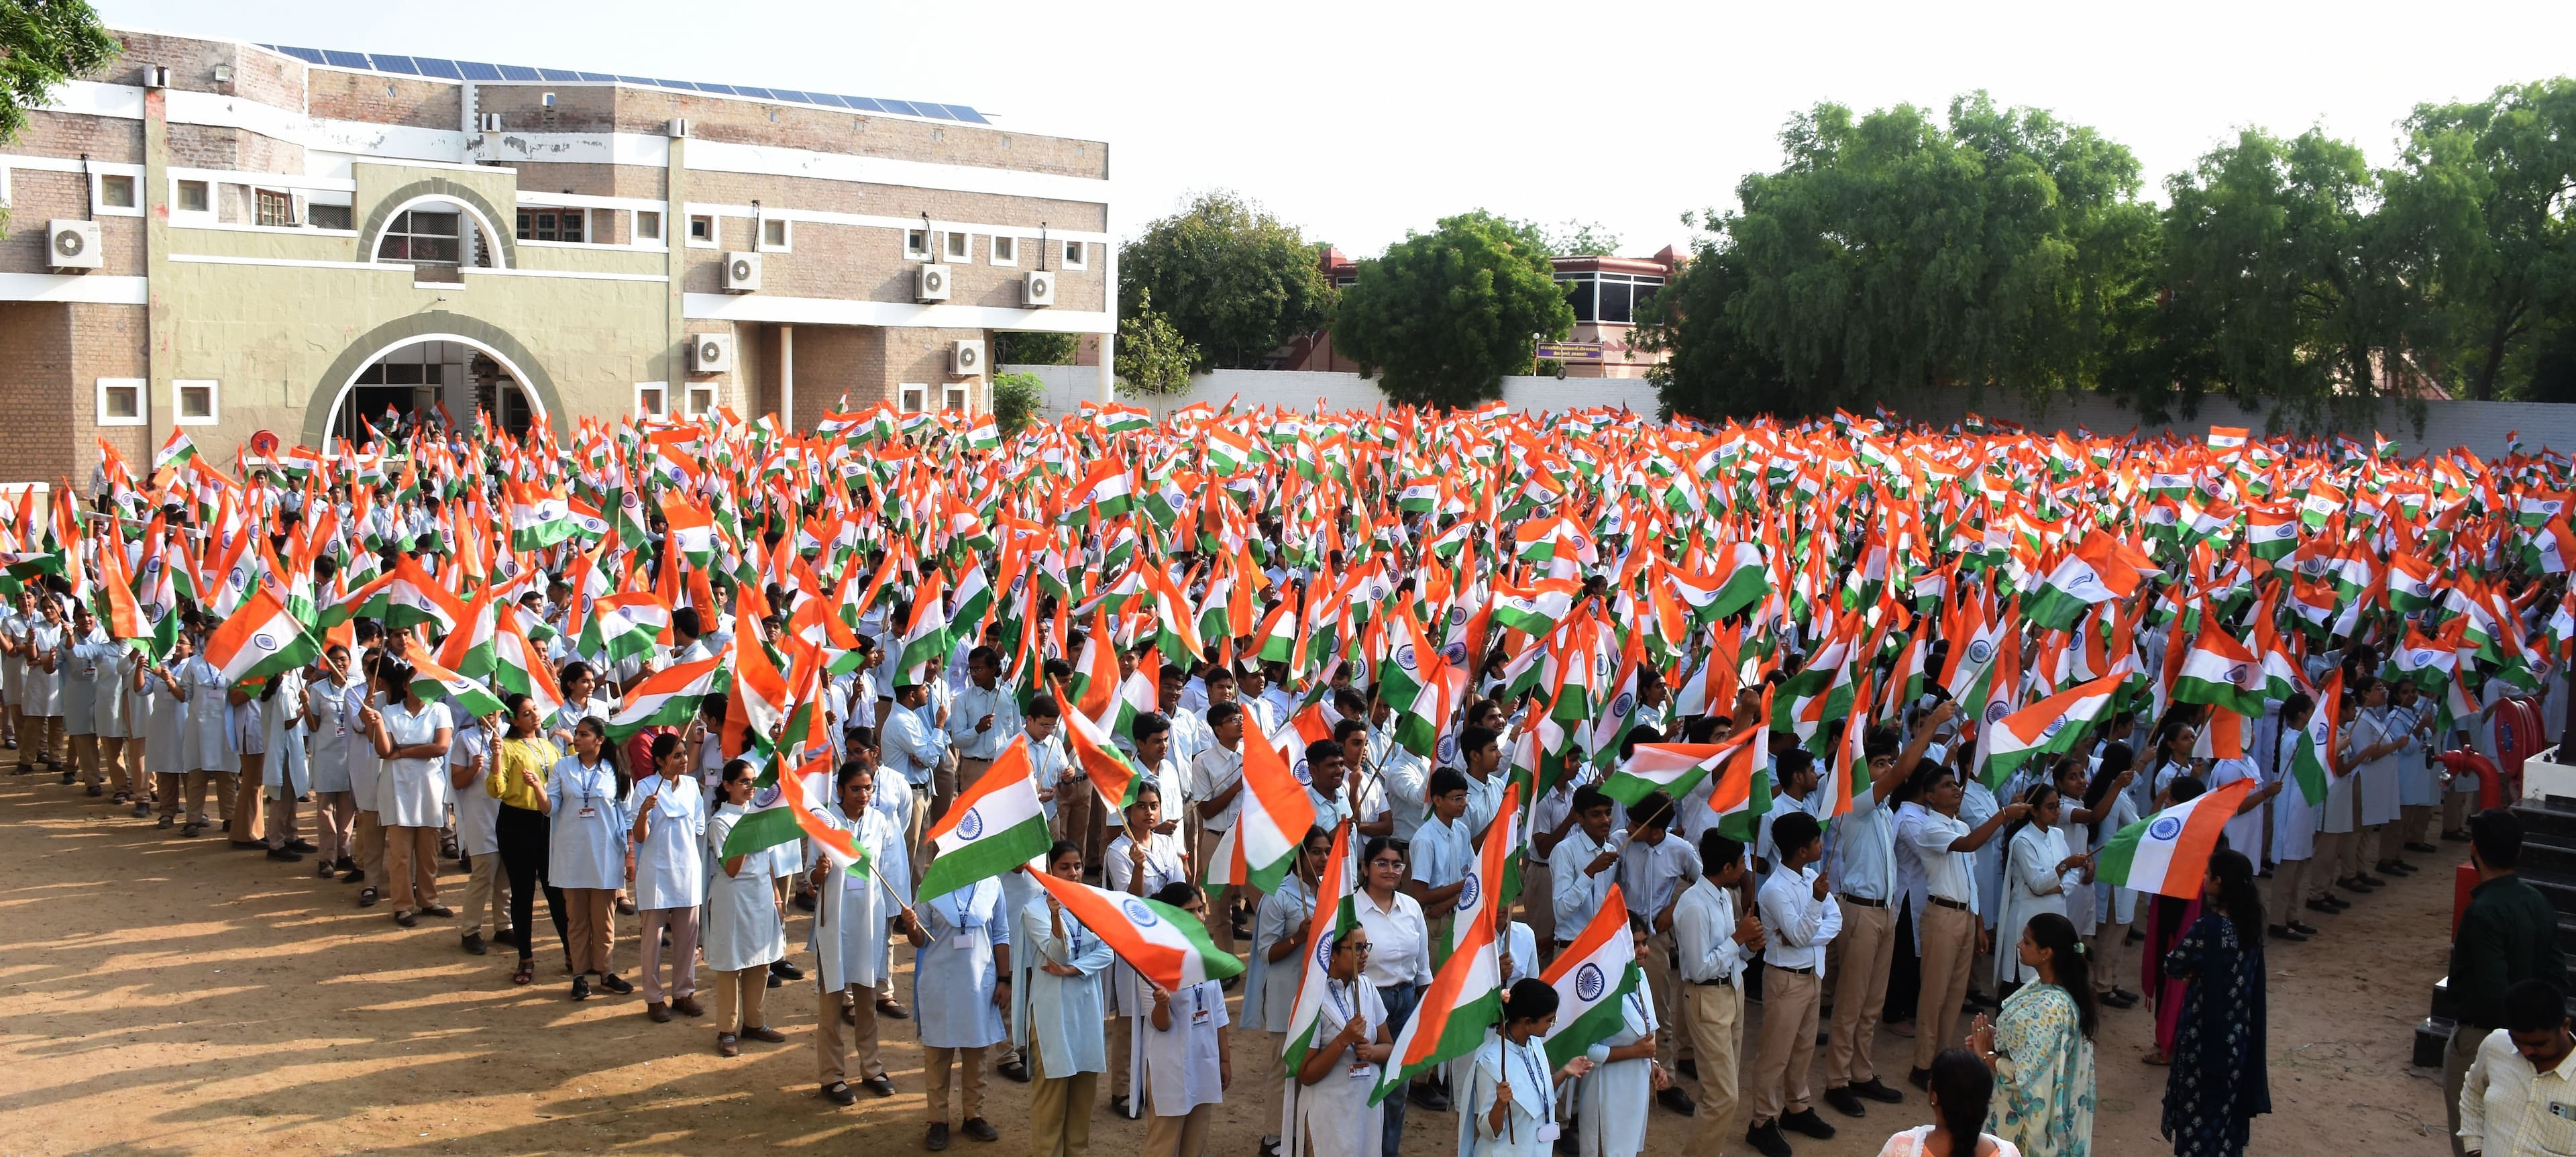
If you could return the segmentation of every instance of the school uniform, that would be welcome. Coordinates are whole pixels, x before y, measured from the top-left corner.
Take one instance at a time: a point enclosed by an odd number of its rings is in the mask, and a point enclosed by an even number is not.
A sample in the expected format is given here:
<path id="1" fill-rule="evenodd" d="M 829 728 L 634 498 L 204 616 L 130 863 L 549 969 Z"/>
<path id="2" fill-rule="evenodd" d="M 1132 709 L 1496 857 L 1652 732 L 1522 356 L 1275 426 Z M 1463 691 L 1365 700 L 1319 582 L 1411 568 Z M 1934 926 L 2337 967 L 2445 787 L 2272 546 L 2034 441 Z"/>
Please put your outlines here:
<path id="1" fill-rule="evenodd" d="M 2003 899 L 1996 929 L 1993 978 L 1999 990 L 2006 984 L 2025 984 L 2038 980 L 2036 969 L 2021 962 L 2017 947 L 2023 931 L 2031 918 L 2044 912 L 2067 916 L 2067 893 L 2082 887 L 2081 867 L 2060 873 L 2056 867 L 2070 857 L 2063 827 L 2044 828 L 2032 822 L 2018 830 L 2009 842 Z"/>
<path id="2" fill-rule="evenodd" d="M 350 708 L 356 684 L 328 676 L 305 687 L 306 710 L 311 722 L 307 751 L 317 831 L 318 855 L 326 865 L 354 858 L 354 827 L 358 813 L 351 774 L 354 745 L 368 741 L 355 734 L 356 722 Z"/>
<path id="3" fill-rule="evenodd" d="M 564 897 L 567 949 L 573 975 L 613 975 L 614 895 L 624 885 L 631 821 L 627 812 L 637 801 L 630 786 L 627 799 L 619 799 L 617 776 L 606 758 L 586 767 L 576 755 L 558 759 L 546 780 L 550 832 L 545 867 L 547 885 L 559 889 Z"/>
<path id="4" fill-rule="evenodd" d="M 1645 1058 L 1611 1061 L 1609 1051 L 1656 1038 L 1660 1026 L 1655 1013 L 1657 1002 L 1649 981 L 1620 999 L 1620 1022 L 1610 1035 L 1586 1050 L 1596 1068 L 1582 1080 L 1578 1092 L 1579 1151 L 1582 1157 L 1638 1157 L 1644 1150 L 1655 1059 Z"/>
<path id="5" fill-rule="evenodd" d="M 1957 1041 L 1958 1015 L 1973 971 L 1980 906 L 1971 855 L 1950 850 L 1950 845 L 1973 831 L 1963 816 L 1955 818 L 1924 808 L 1904 831 L 1924 872 L 1926 896 L 1916 928 L 1921 945 L 1920 989 L 1917 1006 L 1918 1027 L 1912 1067 L 1927 1070 L 1936 1054 Z"/>
<path id="6" fill-rule="evenodd" d="M 994 948 L 1011 944 L 1010 924 L 1001 881 L 990 877 L 917 904 L 915 911 L 928 944 L 915 949 L 913 1009 L 924 1054 L 928 1112 L 933 1123 L 948 1123 L 952 1071 L 959 1090 L 960 1122 L 983 1117 L 986 1051 L 1009 1036 L 1002 1009 L 994 1003 L 1001 979 Z"/>
<path id="7" fill-rule="evenodd" d="M 1765 1017 L 1752 1076 L 1751 1124 L 1757 1128 L 1783 1116 L 1811 1112 L 1810 1071 L 1816 1040 L 1826 948 L 1841 929 L 1840 908 L 1830 893 L 1819 899 L 1814 891 L 1819 869 L 1813 864 L 1793 870 L 1777 864 L 1759 889 L 1757 900 L 1765 932 L 1763 992 Z"/>
<path id="8" fill-rule="evenodd" d="M 301 719 L 305 680 L 302 668 L 294 668 L 271 677 L 276 689 L 264 698 L 255 697 L 263 749 L 268 753 L 261 766 L 260 794 L 264 802 L 263 840 L 274 850 L 298 841 L 298 804 L 311 790 L 311 777 L 308 752 L 304 737 L 310 727 Z"/>
<path id="9" fill-rule="evenodd" d="M 1901 900 L 1896 873 L 1893 813 L 1874 792 L 1854 791 L 1851 810 L 1836 819 L 1833 829 L 1833 882 L 1844 926 L 1830 947 L 1833 1012 L 1820 1080 L 1827 1090 L 1868 1084 L 1876 1079 L 1871 1052 L 1885 1004 L 1896 944 L 1895 904 Z"/>
<path id="10" fill-rule="evenodd" d="M 1212 743 L 1198 753 L 1191 763 L 1191 804 L 1186 812 L 1198 833 L 1196 862 L 1204 864 L 1213 860 L 1226 835 L 1233 830 L 1239 818 L 1247 785 L 1210 817 L 1199 817 L 1197 805 L 1240 783 L 1243 758 L 1240 752 Z M 1220 951 L 1230 954 L 1237 950 L 1231 912 L 1236 893 L 1234 884 L 1228 883 L 1212 898 L 1205 915 L 1204 925 Z M 1245 741 L 1262 741 L 1247 733 Z"/>
<path id="11" fill-rule="evenodd" d="M 1204 1150 L 1216 1109 L 1223 1099 L 1223 1031 L 1229 1023 L 1224 989 L 1215 981 L 1203 981 L 1170 993 L 1165 1013 L 1169 1027 L 1156 1026 L 1151 1009 L 1144 1013 L 1145 1090 L 1152 1105 L 1143 1152 L 1148 1157 L 1196 1157 Z"/>
<path id="12" fill-rule="evenodd" d="M 639 913 L 643 995 L 648 1004 L 663 1003 L 663 933 L 668 932 L 672 964 L 671 996 L 680 1000 L 692 1000 L 697 989 L 696 974 L 701 905 L 705 900 L 706 868 L 703 845 L 707 822 L 705 795 L 696 777 L 683 775 L 671 780 L 656 775 L 632 786 L 630 796 L 645 825 L 645 838 L 635 843 L 633 901 Z"/>
<path id="13" fill-rule="evenodd" d="M 378 808 L 386 839 L 387 896 L 400 912 L 438 906 L 436 859 L 439 833 L 446 827 L 450 785 L 444 755 L 426 758 L 394 758 L 386 761 Z M 393 749 L 434 743 L 440 731 L 452 731 L 452 720 L 444 702 L 423 703 L 416 712 L 399 700 L 378 709 L 385 737 Z"/>
<path id="14" fill-rule="evenodd" d="M 1367 1103 L 1382 1071 L 1378 1063 L 1360 1061 L 1357 1046 L 1347 1046 L 1331 1062 L 1324 1076 L 1313 1084 L 1297 1086 L 1294 1091 L 1296 1130 L 1312 1157 L 1378 1157 L 1383 1151 L 1383 1133 L 1376 1109 Z M 1378 990 L 1363 978 L 1350 982 L 1328 979 L 1312 1036 L 1318 1041 L 1334 1040 L 1354 1020 L 1362 1025 L 1359 1041 L 1374 1044 L 1380 1029 L 1387 1029 L 1390 1040 L 1396 1035 Z"/>
<path id="15" fill-rule="evenodd" d="M 1316 899 L 1313 887 L 1293 872 L 1283 878 L 1277 890 L 1262 897 L 1255 913 L 1250 959 L 1245 986 L 1243 1021 L 1264 1034 L 1265 1043 L 1254 1078 L 1262 1099 L 1257 1120 L 1261 1121 L 1265 1139 L 1282 1136 L 1287 1123 L 1280 1110 L 1285 1083 L 1294 1077 L 1285 1070 L 1282 1053 L 1311 945 L 1275 963 L 1268 960 L 1268 952 L 1281 941 L 1301 939 L 1309 928 Z"/>
<path id="16" fill-rule="evenodd" d="M 96 655 L 105 636 L 94 627 L 88 636 L 74 637 L 66 629 L 60 651 L 60 677 L 63 730 L 66 734 L 67 769 L 77 770 L 83 783 L 96 786 L 101 780 L 96 715 L 99 670 Z"/>
<path id="17" fill-rule="evenodd" d="M 703 847 L 714 872 L 708 884 L 701 943 L 707 967 L 716 973 L 716 1032 L 725 1033 L 766 1025 L 763 1012 L 768 965 L 784 958 L 786 950 L 783 925 L 770 880 L 757 855 L 746 855 L 737 875 L 726 874 L 720 852 L 735 826 L 747 813 L 743 805 L 723 804 L 708 819 Z"/>
<path id="18" fill-rule="evenodd" d="M 1107 1067 L 1101 1028 L 1104 1014 L 1101 974 L 1115 957 L 1105 940 L 1084 928 L 1071 911 L 1053 914 L 1043 896 L 1017 911 L 1013 944 L 1026 945 L 1030 964 L 1024 972 L 1024 993 L 1015 993 L 1012 1043 L 1020 1048 L 1033 1078 L 1031 1101 L 1033 1153 L 1038 1157 L 1082 1157 L 1088 1152 L 1089 1132 L 1099 1076 Z M 1056 976 L 1037 966 L 1041 960 L 1069 967 L 1076 975 Z"/>
<path id="19" fill-rule="evenodd" d="M 888 939 L 889 924 L 899 907 L 888 891 L 888 881 L 911 879 L 904 833 L 872 806 L 856 818 L 845 815 L 836 802 L 816 813 L 827 825 L 847 834 L 873 861 L 867 874 L 831 871 L 822 886 L 809 945 L 815 953 L 818 996 L 816 1044 L 819 1082 L 827 1087 L 854 1075 L 866 1079 L 885 1075 L 879 1053 L 877 1012 L 872 994 L 891 974 Z M 842 1019 L 845 998 L 855 992 L 848 1004 L 853 1021 L 845 1026 Z"/>
<path id="20" fill-rule="evenodd" d="M 1141 866 L 1130 861 L 1131 838 L 1122 831 L 1109 845 L 1103 856 L 1103 886 L 1114 892 L 1150 896 L 1170 883 L 1190 881 L 1187 858 L 1175 836 L 1149 832 L 1145 845 L 1145 859 Z M 1145 981 L 1123 959 L 1112 966 L 1107 984 L 1109 1076 L 1113 1095 L 1132 1096 L 1131 1061 L 1142 1028 L 1131 1022 L 1151 1006 Z M 1142 887 L 1133 886 L 1141 869 Z M 1131 1102 L 1131 1112 L 1143 1108 Z"/>
<path id="21" fill-rule="evenodd" d="M 180 816 L 183 806 L 183 783 L 187 773 L 182 740 L 185 729 L 184 681 L 175 670 L 166 677 L 146 672 L 143 692 L 145 747 L 142 766 L 152 776 L 161 816 L 166 820 Z M 202 807 L 188 809 L 188 819 L 192 823 L 202 819 Z"/>
<path id="22" fill-rule="evenodd" d="M 1460 1127 L 1460 1157 L 1549 1157 L 1560 1128 L 1556 1119 L 1558 1094 L 1543 1040 L 1534 1036 L 1525 1043 L 1514 1043 L 1500 1033 L 1490 1036 L 1472 1055 Z M 1507 1081 L 1513 1093 L 1503 1129 L 1491 1128 L 1497 1086 Z"/>
<path id="23" fill-rule="evenodd" d="M 1662 1003 L 1655 1009 L 1658 1025 L 1667 1026 L 1677 1021 L 1677 987 L 1673 982 L 1672 955 L 1674 942 L 1671 930 L 1654 928 L 1656 917 L 1703 872 L 1696 850 L 1668 830 L 1662 840 L 1651 844 L 1633 837 L 1622 846 L 1616 872 L 1629 915 L 1643 917 L 1648 923 L 1649 956 L 1644 966 L 1648 986 Z M 1662 1028 L 1659 1043 L 1670 1044 L 1674 1036 L 1669 1028 Z"/>
<path id="24" fill-rule="evenodd" d="M 455 731 L 448 760 L 451 774 L 462 769 L 468 777 L 464 785 L 454 789 L 455 832 L 459 851 L 472 862 L 460 923 L 463 936 L 480 936 L 487 915 L 496 934 L 509 927 L 509 880 L 500 856 L 497 822 L 500 804 L 485 786 L 494 768 L 489 731 L 473 721 Z"/>

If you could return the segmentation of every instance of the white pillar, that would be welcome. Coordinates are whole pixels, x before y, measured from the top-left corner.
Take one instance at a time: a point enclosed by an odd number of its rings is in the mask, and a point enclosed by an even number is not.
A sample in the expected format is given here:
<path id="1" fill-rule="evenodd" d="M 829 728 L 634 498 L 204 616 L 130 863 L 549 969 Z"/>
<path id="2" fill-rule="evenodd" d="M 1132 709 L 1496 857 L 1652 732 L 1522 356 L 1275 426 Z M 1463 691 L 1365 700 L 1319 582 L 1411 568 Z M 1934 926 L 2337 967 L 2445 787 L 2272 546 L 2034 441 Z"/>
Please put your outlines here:
<path id="1" fill-rule="evenodd" d="M 1098 401 L 1104 404 L 1113 402 L 1115 398 L 1114 352 L 1115 334 L 1102 334 L 1098 362 Z"/>
<path id="2" fill-rule="evenodd" d="M 798 428 L 794 414 L 793 325 L 780 325 L 779 329 L 780 335 L 780 415 L 783 432 L 793 432 Z"/>

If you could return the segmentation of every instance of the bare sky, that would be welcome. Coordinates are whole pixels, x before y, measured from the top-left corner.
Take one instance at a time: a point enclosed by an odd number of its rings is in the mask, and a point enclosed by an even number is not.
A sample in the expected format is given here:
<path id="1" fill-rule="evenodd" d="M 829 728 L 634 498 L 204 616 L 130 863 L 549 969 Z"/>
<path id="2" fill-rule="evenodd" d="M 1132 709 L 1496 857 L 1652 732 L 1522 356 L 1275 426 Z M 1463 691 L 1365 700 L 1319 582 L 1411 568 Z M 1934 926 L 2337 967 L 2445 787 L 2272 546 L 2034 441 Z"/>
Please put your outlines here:
<path id="1" fill-rule="evenodd" d="M 932 3 L 626 0 L 616 5 L 454 0 L 433 4 L 92 0 L 113 24 L 266 43 L 436 56 L 970 104 L 1007 127 L 1110 141 L 1122 235 L 1203 188 L 1233 188 L 1358 257 L 1448 214 L 1478 207 L 1544 222 L 1599 221 L 1638 256 L 1689 237 L 1681 212 L 1728 205 L 1742 173 L 1777 167 L 1776 131 L 1792 112 L 1826 100 L 1864 109 L 1905 102 L 1940 108 L 1954 95 L 1983 87 L 2000 103 L 2042 106 L 2127 144 L 2142 160 L 2147 194 L 2239 126 L 2259 125 L 2289 134 L 2315 123 L 2364 146 L 2375 164 L 2394 160 L 2395 123 L 2417 102 L 2477 99 L 2500 85 L 2576 71 L 2576 2 L 2481 0 L 2406 4 L 2180 0 L 2160 5 L 1624 2 L 1435 4 L 1404 0 L 1317 0 L 1293 4 L 956 0 Z"/>

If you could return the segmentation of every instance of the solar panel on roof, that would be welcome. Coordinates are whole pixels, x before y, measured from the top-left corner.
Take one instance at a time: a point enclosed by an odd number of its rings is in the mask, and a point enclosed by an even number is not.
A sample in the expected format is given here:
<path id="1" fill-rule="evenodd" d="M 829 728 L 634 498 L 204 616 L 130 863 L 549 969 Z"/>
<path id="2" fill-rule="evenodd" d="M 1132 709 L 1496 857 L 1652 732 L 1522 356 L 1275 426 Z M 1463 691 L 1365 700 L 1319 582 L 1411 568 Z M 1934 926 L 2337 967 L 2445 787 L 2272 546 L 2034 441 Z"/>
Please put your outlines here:
<path id="1" fill-rule="evenodd" d="M 697 91 L 697 85 L 690 82 L 666 79 L 661 79 L 652 82 L 666 88 L 688 91 Z"/>
<path id="2" fill-rule="evenodd" d="M 795 90 L 773 88 L 768 90 L 772 97 L 779 100 L 808 104 L 819 103 L 802 92 Z"/>
<path id="3" fill-rule="evenodd" d="M 324 62 L 334 66 L 364 70 L 373 70 L 365 54 L 335 50 L 323 50 Z"/>
<path id="4" fill-rule="evenodd" d="M 622 75 L 613 77 L 617 82 L 643 86 L 653 86 L 660 83 L 650 78 Z"/>
<path id="5" fill-rule="evenodd" d="M 499 65 L 498 67 L 503 79 L 514 81 L 539 81 L 543 79 L 534 68 L 514 65 Z"/>
<path id="6" fill-rule="evenodd" d="M 410 58 L 419 69 L 421 75 L 457 80 L 464 79 L 456 62 L 442 58 L 414 57 Z"/>
<path id="7" fill-rule="evenodd" d="M 807 102 L 833 108 L 843 108 L 848 107 L 847 102 L 840 96 L 824 93 L 805 93 L 804 98 Z"/>
<path id="8" fill-rule="evenodd" d="M 886 98 L 876 98 L 876 102 L 884 111 L 908 115 L 921 116 L 928 115 L 908 102 Z"/>
<path id="9" fill-rule="evenodd" d="M 407 75 L 419 75 L 420 71 L 408 57 L 371 54 L 370 58 L 377 71 L 399 73 Z"/>
<path id="10" fill-rule="evenodd" d="M 890 111 L 874 99 L 855 96 L 842 96 L 843 101 L 852 109 L 870 112 L 883 112 Z"/>
<path id="11" fill-rule="evenodd" d="M 460 71 L 462 79 L 485 81 L 495 81 L 503 79 L 503 74 L 497 67 L 489 63 L 473 61 L 456 61 L 456 65 Z"/>
<path id="12" fill-rule="evenodd" d="M 578 79 L 587 82 L 614 82 L 618 78 L 610 74 L 594 73 L 585 71 L 576 73 Z"/>
<path id="13" fill-rule="evenodd" d="M 731 86 L 707 82 L 698 82 L 696 86 L 701 91 L 731 95 L 736 95 L 735 91 Z"/>
<path id="14" fill-rule="evenodd" d="M 978 124 L 992 123 L 970 106 L 851 96 L 777 88 L 661 79 L 563 69 L 494 64 L 423 56 L 382 55 L 277 45 L 260 46 L 314 64 L 400 75 L 414 75 L 461 81 L 564 82 L 619 83 L 656 86 L 671 90 L 712 93 Z"/>
<path id="15" fill-rule="evenodd" d="M 777 99 L 771 90 L 746 86 L 732 86 L 735 93 L 739 95 L 763 99 Z"/>
<path id="16" fill-rule="evenodd" d="M 322 52 L 314 49 L 282 46 L 276 46 L 275 50 L 315 64 L 325 63 L 325 58 Z"/>
<path id="17" fill-rule="evenodd" d="M 954 118 L 966 123 L 986 124 L 991 122 L 970 107 L 962 106 L 944 106 Z"/>
<path id="18" fill-rule="evenodd" d="M 548 81 L 575 81 L 581 79 L 580 75 L 575 71 L 540 67 L 536 70 L 539 74 L 541 79 Z"/>

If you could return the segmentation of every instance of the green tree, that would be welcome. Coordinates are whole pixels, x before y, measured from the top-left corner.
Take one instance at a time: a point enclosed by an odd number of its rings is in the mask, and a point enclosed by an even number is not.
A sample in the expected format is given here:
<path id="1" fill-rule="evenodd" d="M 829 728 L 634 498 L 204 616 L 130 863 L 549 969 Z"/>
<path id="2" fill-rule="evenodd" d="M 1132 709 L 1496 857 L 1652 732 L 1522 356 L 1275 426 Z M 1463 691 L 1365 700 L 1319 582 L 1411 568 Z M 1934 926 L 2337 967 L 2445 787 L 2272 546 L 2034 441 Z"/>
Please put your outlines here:
<path id="1" fill-rule="evenodd" d="M 1139 314 L 1147 297 L 1159 303 L 1170 324 L 1197 352 L 1194 368 L 1258 368 L 1266 355 L 1294 338 L 1321 327 L 1330 313 L 1333 289 L 1321 270 L 1317 245 L 1249 200 L 1222 191 L 1201 194 L 1179 213 L 1150 223 L 1142 234 L 1119 250 L 1121 314 Z"/>
<path id="2" fill-rule="evenodd" d="M 1558 228 L 1546 234 L 1548 249 L 1552 256 L 1616 256 L 1621 238 L 1600 224 L 1568 219 Z"/>
<path id="3" fill-rule="evenodd" d="M 2576 80 L 2563 78 L 2499 88 L 2484 102 L 2419 105 L 2403 123 L 2405 146 L 2398 166 L 2381 174 L 2385 197 L 2379 213 L 2403 254 L 2405 279 L 2422 293 L 2422 307 L 2408 319 L 2419 353 L 2456 393 L 2480 400 L 2494 399 L 2508 384 L 2535 382 L 2554 318 L 2567 318 L 2576 308 L 2576 142 Z"/>
<path id="4" fill-rule="evenodd" d="M 68 79 L 92 73 L 116 59 L 122 45 L 105 29 L 95 11 L 81 0 L 0 0 L 0 143 L 12 142 L 25 130 L 27 109 L 46 104 L 55 88 Z M 0 210 L 0 226 L 6 225 L 6 210 Z"/>
<path id="5" fill-rule="evenodd" d="M 1795 416 L 1817 409 L 1789 383 L 1779 363 L 1749 342 L 1728 312 L 1728 305 L 1743 286 L 1746 278 L 1734 254 L 1712 241 L 1699 245 L 1692 259 L 1636 315 L 1639 322 L 1630 339 L 1640 349 L 1661 351 L 1669 355 L 1647 373 L 1659 392 L 1662 418 L 1686 417 L 1708 419 L 1762 413 Z"/>
<path id="6" fill-rule="evenodd" d="M 1150 294 L 1141 294 L 1134 310 L 1124 310 L 1116 339 L 1113 369 L 1121 390 L 1135 395 L 1166 396 L 1185 392 L 1190 386 L 1190 376 L 1201 355 L 1164 314 L 1154 310 Z"/>
<path id="7" fill-rule="evenodd" d="M 997 365 L 1069 365 L 1075 362 L 1079 340 L 1075 334 L 1032 331 L 1000 331 L 995 334 Z"/>
<path id="8" fill-rule="evenodd" d="M 1573 311 L 1555 282 L 1546 245 L 1535 227 L 1478 211 L 1441 220 L 1436 232 L 1409 234 L 1379 258 L 1360 262 L 1356 283 L 1345 291 L 1330 323 L 1334 346 L 1377 376 L 1388 397 L 1396 402 L 1463 407 L 1500 396 L 1500 378 L 1506 373 L 1527 372 L 1533 364 L 1532 336 L 1561 339 L 1573 326 Z"/>
<path id="9" fill-rule="evenodd" d="M 1044 406 L 1044 383 L 1036 374 L 1020 373 L 1002 373 L 994 378 L 992 388 L 992 409 L 999 430 L 1005 438 L 1014 435 L 1031 423 Z"/>

